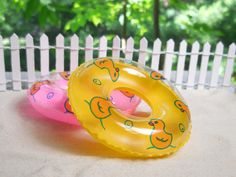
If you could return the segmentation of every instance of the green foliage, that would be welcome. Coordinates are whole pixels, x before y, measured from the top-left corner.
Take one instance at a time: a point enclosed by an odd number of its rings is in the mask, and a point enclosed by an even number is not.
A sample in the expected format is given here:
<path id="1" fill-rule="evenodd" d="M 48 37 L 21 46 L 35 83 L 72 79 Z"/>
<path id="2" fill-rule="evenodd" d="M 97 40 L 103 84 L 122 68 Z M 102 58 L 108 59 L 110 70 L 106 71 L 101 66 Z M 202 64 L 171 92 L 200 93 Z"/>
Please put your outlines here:
<path id="1" fill-rule="evenodd" d="M 227 45 L 232 42 L 232 36 L 236 36 L 236 31 L 232 29 L 236 27 L 236 21 L 233 17 L 235 9 L 236 4 L 236 0 L 219 0 L 217 1 L 213 1 L 211 4 L 207 3 L 202 3 L 191 5 L 189 5 L 187 9 L 182 10 L 178 13 L 175 14 L 174 22 L 175 26 L 179 26 L 177 30 L 181 33 L 186 36 L 186 37 L 191 43 L 195 40 L 198 40 L 203 43 L 208 41 L 211 43 L 215 43 L 221 39 Z"/>
<path id="2" fill-rule="evenodd" d="M 85 0 L 76 0 L 74 2 L 71 10 L 73 14 L 73 18 L 66 23 L 64 29 L 67 31 L 71 31 L 75 32 L 80 28 L 82 28 L 86 26 L 87 23 L 91 28 L 91 24 L 94 27 L 102 26 L 102 28 L 106 28 L 111 30 L 114 29 L 113 23 L 117 22 L 118 20 L 117 15 L 120 11 L 122 6 L 121 4 L 117 2 L 105 1 L 104 0 L 92 1 L 89 2 Z"/>
<path id="3" fill-rule="evenodd" d="M 105 34 L 121 34 L 123 22 L 123 1 L 115 0 L 96 0 L 92 1 L 82 0 L 11 0 L 0 0 L 0 16 L 1 34 L 5 36 L 15 32 L 20 35 L 24 35 L 28 32 L 38 36 L 43 32 L 47 33 L 50 37 L 54 38 L 57 33 L 71 34 L 75 32 L 83 37 L 89 33 L 93 34 L 95 37 Z M 169 5 L 165 5 L 164 1 L 160 0 L 160 20 L 161 40 L 166 40 L 172 37 L 176 42 L 186 38 L 190 44 L 196 40 L 198 40 L 203 43 L 207 41 L 211 43 L 215 43 L 220 40 L 225 44 L 230 44 L 236 35 L 236 20 L 234 17 L 235 14 L 236 0 L 220 0 L 216 1 L 210 0 L 190 0 L 186 1 L 180 0 L 168 0 Z M 153 42 L 153 0 L 129 0 L 127 4 L 127 32 L 128 36 L 133 36 L 137 38 L 145 36 Z"/>
<path id="4" fill-rule="evenodd" d="M 50 43 L 54 43 L 55 37 L 59 32 L 69 37 L 72 33 L 77 33 L 83 40 L 87 34 L 92 34 L 95 38 L 105 34 L 109 38 L 113 38 L 115 33 L 122 37 L 122 29 L 124 16 L 123 13 L 123 6 L 125 1 L 113 0 L 94 0 L 92 1 L 84 0 L 0 0 L 0 32 L 3 37 L 9 36 L 14 32 L 23 37 L 30 32 L 37 40 L 42 33 L 46 33 L 49 37 Z M 190 44 L 197 40 L 202 44 L 208 41 L 215 46 L 216 42 L 221 41 L 227 46 L 234 41 L 236 34 L 236 21 L 235 14 L 236 0 L 160 0 L 160 14 L 159 18 L 160 24 L 161 40 L 165 41 L 172 37 L 178 44 L 182 39 L 186 39 Z M 135 39 L 135 46 L 139 45 L 139 40 L 143 35 L 150 41 L 149 48 L 154 40 L 153 13 L 153 0 L 127 0 L 127 36 L 133 36 Z"/>

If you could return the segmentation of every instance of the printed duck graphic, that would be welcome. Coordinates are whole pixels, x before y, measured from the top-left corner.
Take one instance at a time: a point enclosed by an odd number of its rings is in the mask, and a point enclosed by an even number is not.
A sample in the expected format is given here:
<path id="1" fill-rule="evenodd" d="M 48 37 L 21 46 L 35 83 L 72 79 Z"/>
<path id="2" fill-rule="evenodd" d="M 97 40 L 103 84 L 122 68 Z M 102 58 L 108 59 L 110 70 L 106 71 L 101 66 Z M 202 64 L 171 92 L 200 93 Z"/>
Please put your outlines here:
<path id="1" fill-rule="evenodd" d="M 181 101 L 180 100 L 176 100 L 174 103 L 177 108 L 182 112 L 185 112 L 190 119 L 190 112 L 188 106 Z"/>
<path id="2" fill-rule="evenodd" d="M 105 131 L 105 128 L 103 124 L 103 119 L 108 118 L 111 114 L 110 109 L 113 108 L 111 103 L 108 98 L 106 99 L 107 98 L 97 97 L 93 97 L 90 101 L 90 102 L 86 100 L 84 101 L 89 105 L 91 113 L 98 119 L 100 120 L 101 125 Z"/>
<path id="3" fill-rule="evenodd" d="M 152 145 L 153 146 L 148 147 L 147 149 L 155 148 L 161 150 L 165 149 L 169 147 L 175 148 L 173 147 L 176 147 L 171 145 L 172 141 L 172 134 L 168 132 L 166 132 L 165 128 L 165 124 L 163 120 L 157 119 L 151 119 L 148 124 L 153 127 L 153 130 L 150 135 L 150 141 Z"/>
<path id="4" fill-rule="evenodd" d="M 113 82 L 116 82 L 118 80 L 119 76 L 119 68 L 115 67 L 114 63 L 111 59 L 107 58 L 101 58 L 103 59 L 99 59 L 94 62 L 94 64 L 100 68 L 100 69 L 104 69 L 108 70 L 110 77 Z"/>

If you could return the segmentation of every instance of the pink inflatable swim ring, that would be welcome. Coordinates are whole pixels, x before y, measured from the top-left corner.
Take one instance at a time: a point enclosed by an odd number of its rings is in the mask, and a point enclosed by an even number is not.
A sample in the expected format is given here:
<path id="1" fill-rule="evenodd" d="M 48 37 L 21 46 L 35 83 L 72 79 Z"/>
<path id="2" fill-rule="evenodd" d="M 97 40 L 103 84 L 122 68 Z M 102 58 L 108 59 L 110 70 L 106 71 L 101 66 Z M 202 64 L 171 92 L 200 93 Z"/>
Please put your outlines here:
<path id="1" fill-rule="evenodd" d="M 52 75 L 53 80 L 47 80 L 39 81 L 33 84 L 31 88 L 28 91 L 28 98 L 34 109 L 46 117 L 49 118 L 59 121 L 79 126 L 79 123 L 76 118 L 71 109 L 71 108 L 67 95 L 67 85 L 69 74 L 69 73 L 64 72 L 62 73 Z M 60 76 L 60 78 L 57 77 Z"/>
<path id="2" fill-rule="evenodd" d="M 34 109 L 46 117 L 52 119 L 73 125 L 80 126 L 80 125 L 72 111 L 67 95 L 67 90 L 68 86 L 67 86 L 70 74 L 67 72 L 62 72 L 60 73 L 51 75 L 51 80 L 45 80 L 39 81 L 34 83 L 31 88 L 27 92 L 28 98 L 30 102 Z M 116 108 L 127 114 L 132 114 L 141 101 L 140 98 L 125 91 L 113 90 L 110 96 L 110 101 L 114 104 Z"/>

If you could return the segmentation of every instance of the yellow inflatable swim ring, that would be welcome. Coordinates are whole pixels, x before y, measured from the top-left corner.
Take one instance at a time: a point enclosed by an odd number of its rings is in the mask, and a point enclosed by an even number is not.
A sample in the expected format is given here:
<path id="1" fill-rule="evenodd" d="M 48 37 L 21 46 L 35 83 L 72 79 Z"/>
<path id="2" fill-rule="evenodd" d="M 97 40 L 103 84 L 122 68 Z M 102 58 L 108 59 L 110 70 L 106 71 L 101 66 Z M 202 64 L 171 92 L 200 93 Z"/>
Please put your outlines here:
<path id="1" fill-rule="evenodd" d="M 104 144 L 113 149 L 124 153 L 128 155 L 139 157 L 157 157 L 167 155 L 176 151 L 188 141 L 191 129 L 190 113 L 188 107 L 179 95 L 169 83 L 165 79 L 161 74 L 146 67 L 141 66 L 137 63 L 122 59 L 114 59 L 106 57 L 84 63 L 71 74 L 69 81 L 68 90 L 69 98 L 73 111 L 83 126 L 91 135 Z M 109 99 L 111 91 L 116 89 L 125 90 L 138 96 L 150 105 L 152 111 L 148 117 L 138 118 L 134 116 L 123 114 L 115 108 Z"/>

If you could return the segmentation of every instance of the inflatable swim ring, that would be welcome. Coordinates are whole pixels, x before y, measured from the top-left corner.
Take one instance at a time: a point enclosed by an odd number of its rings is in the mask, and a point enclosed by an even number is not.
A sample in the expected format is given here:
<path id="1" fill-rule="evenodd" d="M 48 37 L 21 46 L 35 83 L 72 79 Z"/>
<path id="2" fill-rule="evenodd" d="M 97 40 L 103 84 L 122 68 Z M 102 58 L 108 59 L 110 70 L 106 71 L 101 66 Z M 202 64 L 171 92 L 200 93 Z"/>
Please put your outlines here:
<path id="1" fill-rule="evenodd" d="M 67 95 L 68 82 L 70 74 L 67 72 L 61 72 L 57 74 L 55 73 L 50 75 L 50 80 L 44 80 L 36 82 L 31 87 L 28 91 L 28 98 L 31 104 L 34 108 L 36 110 L 43 115 L 48 118 L 63 122 L 70 124 L 79 125 L 79 123 L 74 115 L 69 102 Z M 114 90 L 111 94 L 110 98 L 112 101 L 113 106 L 114 106 L 122 112 L 129 114 L 133 114 L 133 113 L 140 102 L 140 98 L 136 96 L 128 95 L 128 91 L 122 91 Z M 98 80 L 94 80 L 93 82 L 99 85 L 100 84 Z"/>
<path id="2" fill-rule="evenodd" d="M 45 80 L 39 81 L 34 83 L 28 91 L 27 93 L 28 97 L 28 99 L 33 107 L 33 108 L 46 117 L 52 119 L 70 124 L 76 125 L 78 126 L 80 125 L 73 112 L 67 96 L 67 86 L 69 75 L 70 74 L 66 72 L 62 72 L 58 74 L 52 74 L 51 76 L 51 80 Z"/>
<path id="3" fill-rule="evenodd" d="M 176 151 L 187 142 L 190 134 L 191 126 L 189 109 L 180 96 L 161 74 L 146 67 L 144 67 L 135 62 L 131 62 L 128 60 L 118 59 L 114 59 L 106 57 L 84 63 L 73 72 L 69 80 L 68 89 L 68 93 L 72 108 L 83 127 L 95 138 L 107 146 L 113 149 L 124 153 L 128 155 L 139 157 L 157 157 L 167 155 Z M 114 107 L 110 98 L 112 90 L 127 90 L 127 95 L 136 95 L 148 103 L 152 110 L 148 117 L 139 117 L 123 114 Z M 99 80 L 100 85 L 93 83 L 94 79 Z"/>

